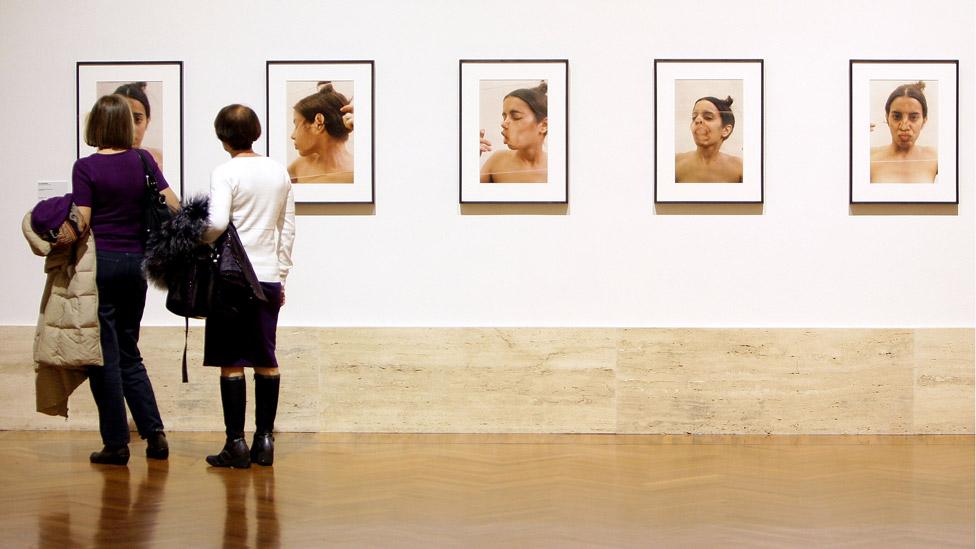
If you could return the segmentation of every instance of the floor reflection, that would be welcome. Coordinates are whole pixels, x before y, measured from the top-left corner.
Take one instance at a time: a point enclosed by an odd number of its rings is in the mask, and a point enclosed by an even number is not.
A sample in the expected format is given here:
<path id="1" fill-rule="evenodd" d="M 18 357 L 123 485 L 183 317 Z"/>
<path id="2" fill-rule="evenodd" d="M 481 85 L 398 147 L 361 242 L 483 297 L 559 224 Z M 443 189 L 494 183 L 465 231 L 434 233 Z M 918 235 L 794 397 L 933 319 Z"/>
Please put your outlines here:
<path id="1" fill-rule="evenodd" d="M 223 469 L 208 469 L 211 473 L 219 476 L 225 488 L 225 513 L 223 533 L 223 547 L 227 548 L 247 546 L 251 527 L 248 510 L 248 490 L 254 490 L 255 539 L 257 547 L 280 547 L 280 528 L 278 520 L 275 499 L 274 468 L 253 466 L 247 470 Z"/>
<path id="2" fill-rule="evenodd" d="M 133 498 L 131 483 L 132 471 L 127 467 L 92 465 L 91 470 L 101 477 L 101 487 L 98 514 L 91 543 L 83 542 L 72 530 L 71 502 L 66 493 L 58 496 L 66 501 L 49 501 L 50 507 L 58 510 L 39 515 L 37 546 L 43 548 L 60 548 L 74 546 L 113 546 L 142 547 L 150 545 L 154 537 L 158 511 L 161 507 L 169 468 L 168 461 L 151 461 L 137 487 Z M 86 513 L 84 517 L 75 517 L 78 530 L 90 532 L 90 516 Z"/>

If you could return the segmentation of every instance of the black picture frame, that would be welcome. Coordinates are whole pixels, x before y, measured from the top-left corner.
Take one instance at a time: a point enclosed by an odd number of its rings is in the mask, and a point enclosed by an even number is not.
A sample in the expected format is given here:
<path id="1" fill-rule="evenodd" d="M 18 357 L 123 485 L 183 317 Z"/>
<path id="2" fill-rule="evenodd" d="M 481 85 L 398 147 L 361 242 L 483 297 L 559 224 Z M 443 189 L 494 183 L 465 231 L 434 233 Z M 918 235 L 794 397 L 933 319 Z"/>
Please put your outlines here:
<path id="1" fill-rule="evenodd" d="M 959 204 L 959 59 L 849 59 L 849 204 L 917 205 L 930 204 Z M 918 171 L 896 175 L 876 168 L 885 164 L 903 162 L 886 160 L 883 154 L 885 137 L 875 130 L 887 124 L 886 95 L 894 94 L 897 87 L 918 82 L 926 83 L 923 92 L 929 113 L 922 129 L 917 132 L 911 146 L 933 149 L 936 172 L 932 181 L 909 181 L 912 177 L 927 178 Z M 893 134 L 888 143 L 895 147 Z M 909 160 L 926 164 L 929 160 Z"/>
<path id="2" fill-rule="evenodd" d="M 375 60 L 266 60 L 266 115 L 267 127 L 266 154 L 290 168 L 293 148 L 289 137 L 293 126 L 291 116 L 287 115 L 295 101 L 289 101 L 289 85 L 325 81 L 346 84 L 352 87 L 351 103 L 355 105 L 355 127 L 352 133 L 354 162 L 353 179 L 349 184 L 330 182 L 301 182 L 293 178 L 296 203 L 323 204 L 375 204 Z"/>
<path id="3" fill-rule="evenodd" d="M 103 83 L 144 82 L 151 84 L 158 82 L 162 100 L 155 105 L 151 104 L 152 111 L 150 127 L 163 125 L 160 148 L 165 164 L 161 164 L 162 172 L 171 186 L 179 189 L 180 196 L 184 196 L 184 147 L 183 128 L 184 108 L 183 61 L 77 61 L 76 66 L 76 153 L 79 158 L 86 152 L 95 150 L 85 145 L 83 135 L 86 114 L 100 95 L 113 92 L 99 89 Z M 165 90 L 175 86 L 177 92 L 175 96 Z M 152 102 L 154 98 L 151 87 L 146 91 Z M 159 110 L 163 111 L 161 116 L 157 115 Z M 177 130 L 171 129 L 174 124 Z"/>
<path id="4" fill-rule="evenodd" d="M 565 59 L 459 59 L 459 204 L 569 204 L 569 61 Z M 494 100 L 494 94 L 503 93 L 506 87 L 524 87 L 533 86 L 542 81 L 547 83 L 547 131 L 545 147 L 548 160 L 543 182 L 481 182 L 481 167 L 492 155 L 482 157 L 479 153 L 479 132 L 486 123 L 482 121 L 489 111 L 481 112 L 481 103 L 486 101 L 496 103 L 500 114 L 501 99 Z M 497 90 L 486 90 L 482 82 L 498 82 Z M 493 148 L 490 154 L 494 154 L 501 148 Z M 538 171 L 533 171 L 533 176 L 539 176 Z M 562 115 L 560 120 L 553 114 Z"/>
<path id="5" fill-rule="evenodd" d="M 666 58 L 653 60 L 654 110 L 654 181 L 653 199 L 656 204 L 763 204 L 765 188 L 764 151 L 764 59 L 687 59 Z M 681 106 L 689 107 L 695 104 L 694 98 L 727 94 L 702 91 L 716 88 L 727 91 L 738 83 L 738 99 L 731 92 L 726 95 L 734 99 L 731 108 L 734 112 L 744 108 L 729 137 L 742 145 L 742 168 L 741 181 L 698 182 L 678 181 L 677 155 L 679 147 L 686 151 L 695 141 L 679 142 L 677 116 Z"/>

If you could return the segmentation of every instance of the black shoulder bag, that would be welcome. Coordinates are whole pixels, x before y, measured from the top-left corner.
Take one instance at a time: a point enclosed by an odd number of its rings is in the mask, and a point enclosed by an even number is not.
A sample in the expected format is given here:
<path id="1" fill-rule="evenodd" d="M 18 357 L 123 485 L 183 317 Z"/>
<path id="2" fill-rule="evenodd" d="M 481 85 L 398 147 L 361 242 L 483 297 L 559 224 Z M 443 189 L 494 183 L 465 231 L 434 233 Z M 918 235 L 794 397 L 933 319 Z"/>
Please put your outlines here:
<path id="1" fill-rule="evenodd" d="M 143 242 L 147 242 L 151 236 L 157 233 L 164 222 L 172 218 L 172 213 L 166 204 L 165 197 L 159 192 L 157 181 L 141 150 L 135 149 L 143 165 L 145 177 L 145 188 L 143 202 Z"/>

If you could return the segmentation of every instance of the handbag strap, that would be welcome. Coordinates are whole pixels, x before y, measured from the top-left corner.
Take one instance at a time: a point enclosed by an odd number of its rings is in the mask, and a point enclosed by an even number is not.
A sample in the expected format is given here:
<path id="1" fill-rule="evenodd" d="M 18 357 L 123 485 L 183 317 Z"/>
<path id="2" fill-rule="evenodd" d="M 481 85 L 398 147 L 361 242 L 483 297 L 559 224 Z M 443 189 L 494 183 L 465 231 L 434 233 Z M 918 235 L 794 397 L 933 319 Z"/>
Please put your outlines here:
<path id="1" fill-rule="evenodd" d="M 145 158 L 140 149 L 134 149 L 139 157 L 143 166 L 144 171 L 146 188 L 148 192 L 157 193 L 159 192 L 157 182 L 155 176 L 150 169 L 148 163 Z"/>
<path id="2" fill-rule="evenodd" d="M 188 383 L 188 372 L 187 357 L 188 335 L 188 317 L 184 317 L 185 319 L 185 337 L 183 353 L 182 358 L 182 383 Z"/>

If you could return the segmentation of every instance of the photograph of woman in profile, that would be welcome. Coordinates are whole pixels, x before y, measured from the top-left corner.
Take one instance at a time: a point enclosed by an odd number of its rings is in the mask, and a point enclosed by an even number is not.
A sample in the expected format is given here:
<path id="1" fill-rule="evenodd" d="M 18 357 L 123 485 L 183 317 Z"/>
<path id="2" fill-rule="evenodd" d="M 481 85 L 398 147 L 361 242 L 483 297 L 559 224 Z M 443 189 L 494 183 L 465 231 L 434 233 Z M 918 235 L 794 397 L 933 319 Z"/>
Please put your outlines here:
<path id="1" fill-rule="evenodd" d="M 697 150 L 675 154 L 675 183 L 741 183 L 743 179 L 743 163 L 740 157 L 720 152 L 721 147 L 733 132 L 735 125 L 735 118 L 731 108 L 733 100 L 730 95 L 723 100 L 709 96 L 696 99 L 691 115 L 690 131 Z"/>
<path id="2" fill-rule="evenodd" d="M 147 283 L 141 270 L 145 247 L 142 225 L 146 165 L 155 175 L 157 186 L 172 211 L 180 208 L 179 200 L 166 181 L 152 156 L 134 149 L 134 123 L 129 101 L 121 95 L 108 95 L 98 98 L 87 117 L 84 137 L 87 144 L 97 149 L 96 153 L 75 162 L 72 175 L 72 193 L 80 212 L 83 227 L 91 226 L 96 248 L 96 284 L 98 292 L 98 313 L 103 366 L 89 368 L 90 387 L 98 409 L 99 425 L 104 448 L 90 455 L 91 463 L 125 465 L 129 459 L 129 430 L 126 414 L 127 403 L 140 436 L 147 440 L 146 457 L 167 460 L 169 449 L 153 389 L 138 347 L 140 327 L 146 301 Z"/>
<path id="3" fill-rule="evenodd" d="M 938 173 L 938 156 L 936 148 L 916 144 L 928 120 L 928 103 L 924 94 L 925 82 L 919 82 L 900 85 L 888 96 L 884 109 L 891 140 L 889 144 L 871 148 L 870 183 L 933 183 Z"/>
<path id="4" fill-rule="evenodd" d="M 346 146 L 353 129 L 351 121 L 352 105 L 349 98 L 335 90 L 331 82 L 319 82 L 318 91 L 298 101 L 293 107 L 293 121 L 294 127 L 291 138 L 299 156 L 287 169 L 293 183 L 354 183 L 354 156 Z"/>
<path id="5" fill-rule="evenodd" d="M 252 462 L 269 467 L 274 461 L 273 433 L 279 394 L 280 376 L 276 352 L 276 330 L 279 312 L 285 301 L 285 280 L 292 266 L 291 256 L 295 232 L 295 213 L 294 196 L 289 174 L 279 162 L 253 152 L 253 142 L 261 136 L 261 125 L 253 109 L 235 103 L 221 109 L 214 122 L 216 134 L 231 159 L 216 167 L 212 173 L 209 204 L 209 226 L 204 235 L 204 241 L 214 242 L 233 222 L 266 300 L 235 304 L 238 310 L 232 313 L 216 311 L 206 318 L 203 365 L 220 368 L 220 390 L 226 438 L 221 452 L 206 457 L 207 463 L 215 467 L 248 468 Z M 255 416 L 255 432 L 250 450 L 244 439 L 246 391 L 244 373 L 246 367 L 254 370 Z"/>
<path id="6" fill-rule="evenodd" d="M 133 82 L 124 84 L 115 89 L 114 93 L 125 97 L 128 101 L 133 115 L 135 126 L 135 135 L 133 148 L 145 150 L 151 154 L 159 167 L 163 169 L 163 150 L 155 147 L 143 147 L 143 141 L 151 121 L 151 112 L 150 103 L 146 92 L 147 82 L 141 82 Z"/>
<path id="7" fill-rule="evenodd" d="M 517 89 L 505 95 L 502 105 L 501 135 L 508 150 L 494 151 L 481 168 L 480 183 L 546 183 L 548 178 L 548 155 L 544 145 L 548 132 L 548 110 L 547 81 L 542 81 L 537 87 Z M 493 150 L 492 143 L 485 138 L 485 129 L 480 129 L 480 155 Z"/>

